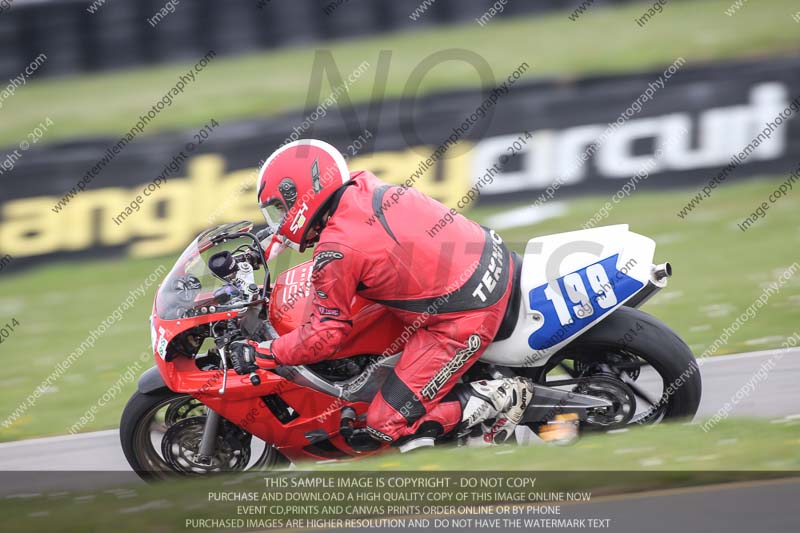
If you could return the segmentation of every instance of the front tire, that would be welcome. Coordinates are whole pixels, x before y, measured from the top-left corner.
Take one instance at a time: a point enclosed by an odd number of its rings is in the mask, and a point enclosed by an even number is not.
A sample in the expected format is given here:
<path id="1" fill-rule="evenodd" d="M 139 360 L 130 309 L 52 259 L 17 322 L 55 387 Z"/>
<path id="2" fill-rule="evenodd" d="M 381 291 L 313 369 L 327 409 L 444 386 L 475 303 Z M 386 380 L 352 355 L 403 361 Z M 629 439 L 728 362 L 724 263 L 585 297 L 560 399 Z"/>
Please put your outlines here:
<path id="1" fill-rule="evenodd" d="M 131 468 L 145 481 L 150 481 L 167 478 L 170 470 L 166 463 L 148 450 L 152 446 L 144 432 L 149 433 L 150 429 L 146 421 L 161 406 L 165 406 L 183 396 L 164 388 L 146 394 L 136 391 L 129 400 L 123 412 L 120 423 L 120 439 L 124 454 Z"/>
<path id="2" fill-rule="evenodd" d="M 192 437 L 197 441 L 197 434 L 205 420 L 205 406 L 191 396 L 163 388 L 147 393 L 136 391 L 129 400 L 123 412 L 120 423 L 120 439 L 124 454 L 132 469 L 146 482 L 183 475 L 199 475 L 222 470 L 240 470 L 256 468 L 267 468 L 275 465 L 282 457 L 273 446 L 265 445 L 263 450 L 254 462 L 250 460 L 250 437 L 244 431 L 226 422 L 236 435 L 248 437 L 233 448 L 229 447 L 231 439 L 219 438 L 220 453 L 228 453 L 216 465 L 205 469 L 177 468 L 191 462 L 193 452 Z M 164 446 L 164 439 L 172 433 L 181 431 L 184 425 L 186 438 L 169 446 Z M 174 453 L 174 457 L 165 460 L 165 452 Z"/>

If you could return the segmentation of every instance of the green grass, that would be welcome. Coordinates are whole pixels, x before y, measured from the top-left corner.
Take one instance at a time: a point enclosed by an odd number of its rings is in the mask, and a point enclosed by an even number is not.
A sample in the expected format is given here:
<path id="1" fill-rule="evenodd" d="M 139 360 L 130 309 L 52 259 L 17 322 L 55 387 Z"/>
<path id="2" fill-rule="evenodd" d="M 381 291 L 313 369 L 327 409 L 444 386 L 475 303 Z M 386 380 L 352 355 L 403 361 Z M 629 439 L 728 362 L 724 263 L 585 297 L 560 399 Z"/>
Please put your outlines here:
<path id="1" fill-rule="evenodd" d="M 653 237 L 657 241 L 656 261 L 671 260 L 676 270 L 669 286 L 643 308 L 663 320 L 685 339 L 696 354 L 702 353 L 761 293 L 763 285 L 773 281 L 792 263 L 800 260 L 800 197 L 790 195 L 771 207 L 766 217 L 744 234 L 736 228 L 737 224 L 783 180 L 776 178 L 724 185 L 684 222 L 674 214 L 695 191 L 639 192 L 617 205 L 605 223 L 630 223 L 634 231 Z M 71 352 L 160 264 L 171 267 L 174 257 L 148 260 L 119 260 L 52 264 L 21 273 L 0 275 L 0 325 L 16 318 L 21 325 L 0 346 L 7 371 L 0 381 L 0 423 Z M 34 406 L 10 428 L 0 427 L 0 441 L 64 433 L 113 385 L 127 368 L 140 364 L 142 369 L 150 362 L 141 362 L 140 355 L 150 347 L 148 318 L 154 291 L 152 287 L 124 316 L 121 322 L 108 330 Z M 720 350 L 720 354 L 774 348 L 800 328 L 800 276 L 794 276 L 755 318 L 744 324 Z M 533 236 L 578 229 L 611 195 L 572 200 L 566 215 L 539 224 L 500 232 L 508 242 L 523 243 Z M 83 427 L 84 431 L 116 427 L 121 411 L 136 383 L 130 379 L 115 398 L 97 411 L 95 420 Z M 468 215 L 481 221 L 500 208 L 477 207 Z"/>
<path id="2" fill-rule="evenodd" d="M 610 470 L 633 471 L 741 471 L 800 470 L 800 454 L 795 453 L 800 442 L 800 421 L 794 420 L 779 424 L 758 420 L 725 420 L 705 433 L 698 425 L 665 424 L 632 429 L 624 433 L 585 435 L 570 446 L 535 445 L 527 448 L 511 445 L 493 448 L 443 447 L 420 450 L 407 454 L 382 455 L 352 462 L 301 465 L 301 467 L 321 471 L 362 470 L 367 471 L 397 470 L 402 471 L 457 471 L 461 470 L 524 471 L 603 471 Z"/>
<path id="3" fill-rule="evenodd" d="M 496 79 L 503 80 L 524 61 L 532 67 L 525 73 L 528 78 L 620 72 L 666 66 L 682 55 L 689 64 L 707 61 L 759 56 L 797 51 L 800 35 L 790 15 L 797 10 L 795 0 L 774 0 L 749 5 L 733 18 L 723 15 L 731 0 L 672 2 L 642 29 L 634 22 L 653 2 L 608 8 L 594 7 L 575 22 L 568 19 L 569 10 L 543 16 L 496 20 L 481 28 L 476 23 L 285 49 L 229 58 L 217 57 L 187 90 L 147 128 L 147 134 L 163 129 L 196 127 L 213 117 L 221 122 L 273 115 L 305 106 L 316 47 L 330 51 L 344 77 L 365 60 L 370 63 L 371 69 L 351 87 L 350 97 L 356 102 L 371 99 L 380 49 L 392 52 L 385 95 L 400 96 L 411 72 L 431 53 L 451 48 L 464 48 L 478 52 L 491 66 Z M 46 134 L 43 142 L 95 135 L 120 134 L 129 130 L 175 83 L 177 77 L 193 65 L 187 63 L 76 77 L 32 80 L 3 104 L 0 147 L 18 143 L 46 116 L 56 123 Z M 452 88 L 479 86 L 480 80 L 473 67 L 457 60 L 439 64 L 426 76 L 419 93 Z M 321 98 L 330 94 L 326 83 Z"/>
<path id="4" fill-rule="evenodd" d="M 749 480 L 775 480 L 796 476 L 800 466 L 798 427 L 800 420 L 778 424 L 756 421 L 724 422 L 706 434 L 697 426 L 666 425 L 632 430 L 621 434 L 589 436 L 568 447 L 535 446 L 526 448 L 511 446 L 484 448 L 439 448 L 324 465 L 300 464 L 299 470 L 316 470 L 314 477 L 326 479 L 380 477 L 392 479 L 403 478 L 402 471 L 438 471 L 452 474 L 478 472 L 472 479 L 479 480 L 506 472 L 517 473 L 516 479 L 535 480 L 534 488 L 524 490 L 479 490 L 483 492 L 534 492 L 545 494 L 562 491 L 590 493 L 592 502 L 602 501 L 603 496 Z M 144 486 L 118 481 L 114 489 L 72 491 L 68 493 L 47 491 L 43 494 L 0 501 L 5 528 L 10 531 L 40 531 L 44 524 L 58 524 L 59 531 L 168 531 L 183 529 L 187 518 L 234 518 L 287 519 L 293 516 L 319 518 L 336 516 L 320 500 L 302 503 L 270 499 L 250 503 L 218 502 L 211 494 L 255 492 L 260 495 L 271 493 L 369 493 L 378 497 L 370 505 L 384 505 L 386 516 L 408 516 L 408 512 L 388 511 L 387 492 L 424 493 L 426 489 L 274 489 L 264 484 L 264 474 L 255 473 L 242 476 L 173 481 Z M 238 514 L 237 505 L 267 505 L 266 513 L 246 515 Z M 429 489 L 438 494 L 469 494 L 469 488 Z M 436 505 L 463 505 L 475 502 L 451 499 Z M 296 479 L 303 476 L 302 472 L 294 471 L 286 475 Z M 572 508 L 565 506 L 562 513 L 573 517 Z M 357 473 L 333 476 L 339 472 L 352 470 Z M 309 506 L 315 506 L 317 513 L 309 514 Z M 348 516 L 381 516 L 374 513 Z M 275 511 L 275 505 L 285 506 Z"/>

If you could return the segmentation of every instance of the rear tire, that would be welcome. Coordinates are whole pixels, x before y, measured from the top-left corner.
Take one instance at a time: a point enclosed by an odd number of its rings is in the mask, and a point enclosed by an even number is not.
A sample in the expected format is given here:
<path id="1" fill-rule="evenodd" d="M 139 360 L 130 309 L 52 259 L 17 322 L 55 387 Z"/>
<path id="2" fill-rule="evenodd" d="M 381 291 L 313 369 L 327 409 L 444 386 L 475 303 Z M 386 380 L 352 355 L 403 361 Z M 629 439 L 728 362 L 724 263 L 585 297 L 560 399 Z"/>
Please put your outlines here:
<path id="1" fill-rule="evenodd" d="M 596 361 L 604 354 L 620 351 L 636 355 L 651 365 L 660 375 L 664 383 L 664 389 L 661 400 L 667 402 L 662 419 L 693 418 L 699 407 L 702 391 L 701 377 L 697 361 L 686 343 L 668 326 L 651 315 L 634 308 L 621 307 L 601 322 L 561 350 L 551 367 L 566 358 L 578 357 Z"/>

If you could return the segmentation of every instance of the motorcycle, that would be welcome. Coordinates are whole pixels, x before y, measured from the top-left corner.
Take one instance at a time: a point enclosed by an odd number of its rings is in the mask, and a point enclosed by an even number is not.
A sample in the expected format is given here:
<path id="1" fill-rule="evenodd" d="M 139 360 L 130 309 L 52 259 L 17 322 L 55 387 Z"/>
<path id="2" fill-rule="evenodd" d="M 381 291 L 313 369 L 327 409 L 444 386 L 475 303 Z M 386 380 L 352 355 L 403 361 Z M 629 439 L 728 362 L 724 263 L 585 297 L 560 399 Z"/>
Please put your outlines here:
<path id="1" fill-rule="evenodd" d="M 121 417 L 120 432 L 122 448 L 131 467 L 144 479 L 273 468 L 297 461 L 350 459 L 386 451 L 390 445 L 370 437 L 365 428 L 365 411 L 399 357 L 410 330 L 388 308 L 357 296 L 353 299 L 353 329 L 333 359 L 310 365 L 278 368 L 239 375 L 232 370 L 228 352 L 232 342 L 248 338 L 260 342 L 283 335 L 304 323 L 311 311 L 312 262 L 302 263 L 281 273 L 272 285 L 264 249 L 271 235 L 254 233 L 251 222 L 238 222 L 205 230 L 188 246 L 158 289 L 150 319 L 155 366 L 144 372 Z M 498 335 L 463 378 L 464 382 L 522 375 L 535 382 L 533 398 L 517 431 L 537 434 L 561 414 L 577 419 L 581 431 L 606 431 L 632 424 L 654 424 L 664 420 L 693 417 L 701 398 L 701 378 L 692 351 L 667 325 L 637 309 L 666 285 L 673 269 L 669 263 L 654 265 L 655 241 L 630 231 L 626 224 L 537 237 L 527 242 L 522 258 L 515 254 L 512 294 Z"/>

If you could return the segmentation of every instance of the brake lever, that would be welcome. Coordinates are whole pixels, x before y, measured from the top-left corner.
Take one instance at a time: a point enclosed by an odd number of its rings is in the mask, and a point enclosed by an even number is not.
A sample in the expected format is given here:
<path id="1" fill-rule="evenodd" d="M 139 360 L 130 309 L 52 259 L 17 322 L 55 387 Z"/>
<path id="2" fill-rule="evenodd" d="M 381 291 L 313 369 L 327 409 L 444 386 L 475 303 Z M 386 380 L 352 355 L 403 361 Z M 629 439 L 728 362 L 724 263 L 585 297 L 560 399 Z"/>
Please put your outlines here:
<path id="1" fill-rule="evenodd" d="M 218 350 L 220 354 L 223 370 L 223 380 L 221 388 L 219 390 L 219 395 L 224 395 L 226 391 L 227 381 L 227 373 L 228 369 L 227 364 L 227 358 L 224 347 L 219 347 Z"/>
<path id="2" fill-rule="evenodd" d="M 224 395 L 226 391 L 227 385 L 227 376 L 228 370 L 227 363 L 227 359 L 224 348 L 219 348 L 219 352 L 221 357 L 223 369 L 223 380 L 222 385 L 218 392 L 220 395 Z M 253 386 L 257 386 L 261 384 L 260 376 L 255 372 L 249 372 L 249 380 Z"/>

